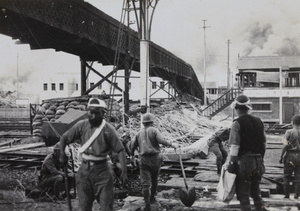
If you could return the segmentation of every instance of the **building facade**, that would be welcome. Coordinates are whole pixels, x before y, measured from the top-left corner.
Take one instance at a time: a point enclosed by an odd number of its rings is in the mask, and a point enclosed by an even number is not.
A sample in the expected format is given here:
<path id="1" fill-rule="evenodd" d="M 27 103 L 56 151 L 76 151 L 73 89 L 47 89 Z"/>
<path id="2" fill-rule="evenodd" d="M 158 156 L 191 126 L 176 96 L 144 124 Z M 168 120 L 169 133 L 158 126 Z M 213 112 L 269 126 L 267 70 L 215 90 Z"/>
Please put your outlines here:
<path id="1" fill-rule="evenodd" d="M 265 123 L 275 124 L 273 123 L 284 124 L 290 124 L 292 117 L 300 112 L 300 57 L 296 56 L 289 57 L 277 56 L 264 56 L 262 57 L 240 57 L 238 60 L 238 73 L 237 75 L 239 88 L 243 91 L 243 94 L 247 95 L 250 99 L 253 107 L 252 114 L 261 118 Z"/>
<path id="2" fill-rule="evenodd" d="M 46 99 L 57 98 L 75 97 L 81 95 L 80 73 L 65 74 L 67 73 L 60 73 L 58 74 L 44 77 L 40 86 L 41 91 L 40 94 L 40 102 Z M 150 98 L 153 99 L 171 98 L 175 95 L 175 91 L 171 85 L 167 82 L 158 77 L 150 77 Z M 130 100 L 135 101 L 140 99 L 141 95 L 140 80 L 139 73 L 135 72 L 132 72 L 129 85 L 129 94 Z M 122 98 L 122 93 L 117 89 L 113 90 L 112 85 L 105 81 L 89 93 L 92 95 L 100 95 L 104 93 L 108 95 L 113 93 L 116 100 Z M 87 90 L 89 89 L 100 80 L 99 76 L 92 72 L 90 72 L 87 81 Z M 115 80 L 115 84 L 119 87 L 124 90 L 124 74 L 122 70 L 119 70 L 119 73 Z M 105 70 L 101 72 L 104 76 L 110 72 Z"/>

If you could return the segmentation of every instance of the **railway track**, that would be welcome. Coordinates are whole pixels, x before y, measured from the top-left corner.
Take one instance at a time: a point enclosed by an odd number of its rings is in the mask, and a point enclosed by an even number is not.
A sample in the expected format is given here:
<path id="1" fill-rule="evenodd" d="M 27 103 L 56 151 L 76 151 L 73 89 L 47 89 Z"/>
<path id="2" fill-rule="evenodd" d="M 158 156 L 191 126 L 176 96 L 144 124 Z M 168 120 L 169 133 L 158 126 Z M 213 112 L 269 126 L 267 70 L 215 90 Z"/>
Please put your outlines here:
<path id="1" fill-rule="evenodd" d="M 0 168 L 6 168 L 10 167 L 15 168 L 36 168 L 40 169 L 40 168 L 42 165 L 42 163 L 46 155 L 36 154 L 21 153 L 9 152 L 2 152 L 4 153 L 0 153 Z"/>
<path id="2" fill-rule="evenodd" d="M 20 130 L 23 131 L 30 131 L 32 127 L 31 126 L 30 119 L 28 118 L 3 118 L 1 119 L 0 120 L 0 131 Z"/>
<path id="3" fill-rule="evenodd" d="M 14 138 L 19 139 L 20 139 L 32 137 L 34 136 L 30 134 L 0 134 L 0 138 L 9 139 L 16 139 Z"/>

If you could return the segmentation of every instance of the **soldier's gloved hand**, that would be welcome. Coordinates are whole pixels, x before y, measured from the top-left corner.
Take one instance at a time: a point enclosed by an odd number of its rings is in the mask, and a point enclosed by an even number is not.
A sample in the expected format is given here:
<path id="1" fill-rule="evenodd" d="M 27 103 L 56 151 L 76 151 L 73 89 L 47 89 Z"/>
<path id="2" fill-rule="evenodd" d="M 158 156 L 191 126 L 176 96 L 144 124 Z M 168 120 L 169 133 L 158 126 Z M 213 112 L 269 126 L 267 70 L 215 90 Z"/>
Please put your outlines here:
<path id="1" fill-rule="evenodd" d="M 281 163 L 282 165 L 283 161 L 282 157 L 279 161 L 280 165 Z"/>
<path id="2" fill-rule="evenodd" d="M 227 170 L 230 174 L 231 173 L 235 174 L 236 166 L 237 165 L 233 162 L 229 162 L 228 167 L 227 165 Z"/>

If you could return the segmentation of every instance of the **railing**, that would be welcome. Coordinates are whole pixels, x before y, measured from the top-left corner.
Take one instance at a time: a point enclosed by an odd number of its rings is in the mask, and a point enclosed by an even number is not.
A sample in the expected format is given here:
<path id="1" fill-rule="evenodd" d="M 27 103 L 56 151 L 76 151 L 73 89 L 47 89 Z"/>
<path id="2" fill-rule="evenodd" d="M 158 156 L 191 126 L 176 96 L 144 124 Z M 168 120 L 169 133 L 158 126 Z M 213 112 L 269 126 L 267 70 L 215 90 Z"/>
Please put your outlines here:
<path id="1" fill-rule="evenodd" d="M 230 103 L 234 101 L 234 100 L 240 92 L 240 91 L 241 90 L 232 88 L 233 89 L 230 89 L 223 94 L 213 102 L 210 104 L 205 108 L 202 111 L 203 116 L 210 117 L 210 118 L 214 116 L 220 112 L 227 107 Z"/>

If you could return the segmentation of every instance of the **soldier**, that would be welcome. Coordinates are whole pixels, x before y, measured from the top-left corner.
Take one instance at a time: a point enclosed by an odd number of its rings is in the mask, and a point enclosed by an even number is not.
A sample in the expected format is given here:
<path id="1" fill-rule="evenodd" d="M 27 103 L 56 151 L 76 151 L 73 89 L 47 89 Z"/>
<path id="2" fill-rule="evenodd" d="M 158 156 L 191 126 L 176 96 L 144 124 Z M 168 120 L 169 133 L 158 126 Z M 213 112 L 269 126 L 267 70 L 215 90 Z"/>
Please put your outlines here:
<path id="1" fill-rule="evenodd" d="M 222 166 L 226 161 L 228 154 L 223 145 L 223 142 L 227 141 L 229 138 L 230 129 L 228 128 L 222 128 L 215 133 L 212 136 L 208 141 L 209 151 L 213 153 L 216 157 L 217 174 L 220 175 Z"/>
<path id="2" fill-rule="evenodd" d="M 155 203 L 156 201 L 155 196 L 158 183 L 158 175 L 159 175 L 162 162 L 162 158 L 160 154 L 160 148 L 159 144 L 162 144 L 166 146 L 170 146 L 174 148 L 178 148 L 177 144 L 165 141 L 158 129 L 153 126 L 154 119 L 154 115 L 150 113 L 143 114 L 142 122 L 144 126 L 135 136 L 132 141 L 131 146 L 131 153 L 134 158 L 134 151 L 138 148 L 139 156 L 140 177 L 141 181 L 143 190 L 143 195 L 146 205 L 144 211 L 150 211 L 151 207 L 150 203 Z M 151 186 L 151 191 L 149 190 Z"/>
<path id="3" fill-rule="evenodd" d="M 56 199 L 63 199 L 66 195 L 66 191 L 64 194 L 65 188 L 64 184 L 65 180 L 65 175 L 60 162 L 59 163 L 60 147 L 59 141 L 54 147 L 53 149 L 53 153 L 50 154 L 44 159 L 39 178 L 39 184 L 42 190 L 47 192 L 48 190 L 53 192 Z M 68 169 L 68 182 L 69 192 L 72 185 L 73 183 L 75 178 L 73 172 Z"/>
<path id="4" fill-rule="evenodd" d="M 114 210 L 113 205 L 114 200 L 113 183 L 113 174 L 111 166 L 107 161 L 108 154 L 112 151 L 118 153 L 122 171 L 120 176 L 123 184 L 126 184 L 128 179 L 127 174 L 126 157 L 123 145 L 121 142 L 115 129 L 112 125 L 106 122 L 103 118 L 106 112 L 107 107 L 104 101 L 96 98 L 90 98 L 87 106 L 88 114 L 88 119 L 82 120 L 76 123 L 75 125 L 62 135 L 60 140 L 61 146 L 60 162 L 65 163 L 65 157 L 64 150 L 66 145 L 75 141 L 82 145 L 78 150 L 80 155 L 82 156 L 82 162 L 77 173 L 77 177 L 76 184 L 78 191 L 79 206 L 82 211 L 91 211 L 95 199 L 99 204 L 100 202 L 101 210 L 109 211 Z"/>
<path id="5" fill-rule="evenodd" d="M 262 176 L 265 170 L 263 160 L 266 148 L 266 137 L 264 131 L 264 127 L 263 123 L 260 119 L 249 114 L 251 108 L 250 99 L 245 95 L 239 95 L 231 105 L 239 117 L 233 121 L 231 128 L 229 141 L 230 147 L 230 155 L 229 164 L 227 170 L 231 173 L 236 173 L 236 181 L 235 179 L 237 199 L 240 201 L 242 211 L 251 211 L 250 201 L 249 196 L 253 198 L 256 211 L 261 211 L 265 209 L 262 200 L 259 186 Z"/>
<path id="6" fill-rule="evenodd" d="M 299 115 L 295 115 L 292 119 L 292 123 L 293 127 L 292 129 L 287 130 L 284 136 L 283 141 L 284 146 L 282 152 L 281 158 L 279 162 L 284 164 L 284 187 L 285 197 L 283 198 L 289 198 L 290 192 L 290 183 L 292 176 L 293 172 L 295 175 L 294 183 L 295 187 L 295 193 L 294 198 L 298 200 L 300 193 L 300 139 L 300 117 Z"/>

